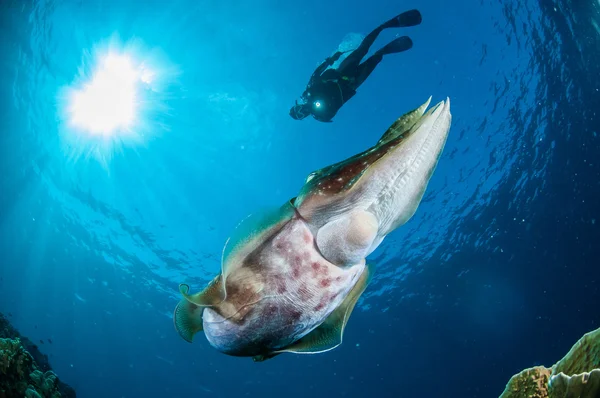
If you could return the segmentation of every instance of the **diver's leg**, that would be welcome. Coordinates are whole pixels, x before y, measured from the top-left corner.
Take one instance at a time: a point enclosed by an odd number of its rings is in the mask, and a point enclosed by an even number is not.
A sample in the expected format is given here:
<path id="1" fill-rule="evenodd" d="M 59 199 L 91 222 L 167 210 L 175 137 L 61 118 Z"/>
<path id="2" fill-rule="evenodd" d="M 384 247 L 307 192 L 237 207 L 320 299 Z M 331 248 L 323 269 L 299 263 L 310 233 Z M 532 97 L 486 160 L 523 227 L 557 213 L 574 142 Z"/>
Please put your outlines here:
<path id="1" fill-rule="evenodd" d="M 412 48 L 413 44 L 412 40 L 407 36 L 404 36 L 396 38 L 383 47 L 377 51 L 374 55 L 383 55 L 402 52 L 406 51 Z"/>
<path id="2" fill-rule="evenodd" d="M 379 50 L 357 67 L 353 87 L 356 90 L 368 77 L 383 58 L 384 55 L 394 53 L 402 52 L 411 49 L 413 44 L 411 38 L 404 36 L 395 39 Z"/>
<path id="3" fill-rule="evenodd" d="M 417 10 L 411 10 L 402 13 L 384 23 L 375 29 L 365 37 L 357 49 L 348 55 L 340 65 L 338 69 L 340 71 L 349 70 L 359 65 L 361 60 L 368 52 L 371 46 L 383 30 L 387 28 L 404 27 L 414 26 L 420 24 L 422 20 L 421 13 Z"/>
<path id="4" fill-rule="evenodd" d="M 376 67 L 383 58 L 383 55 L 379 54 L 374 54 L 365 61 L 358 66 L 356 70 L 355 80 L 354 80 L 352 85 L 354 90 L 355 90 L 366 80 Z"/>
<path id="5" fill-rule="evenodd" d="M 366 36 L 358 47 L 344 59 L 338 68 L 338 70 L 342 73 L 347 70 L 350 70 L 358 66 L 363 57 L 367 54 L 371 46 L 374 42 L 380 33 L 383 31 L 384 27 L 380 26 L 374 30 Z"/>

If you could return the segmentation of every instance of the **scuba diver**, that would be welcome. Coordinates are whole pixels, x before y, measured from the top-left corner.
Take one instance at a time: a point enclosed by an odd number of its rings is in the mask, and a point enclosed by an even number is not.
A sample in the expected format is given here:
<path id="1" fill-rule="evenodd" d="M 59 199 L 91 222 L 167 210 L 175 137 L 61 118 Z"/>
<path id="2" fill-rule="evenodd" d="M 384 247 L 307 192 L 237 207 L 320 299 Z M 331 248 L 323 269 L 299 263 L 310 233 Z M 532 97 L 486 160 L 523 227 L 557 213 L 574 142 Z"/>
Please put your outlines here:
<path id="1" fill-rule="evenodd" d="M 398 37 L 380 49 L 365 61 L 360 63 L 380 33 L 386 28 L 405 27 L 415 26 L 421 23 L 422 19 L 420 12 L 415 9 L 403 13 L 382 24 L 366 36 L 358 47 L 349 54 L 336 69 L 326 69 L 335 63 L 344 52 L 338 52 L 329 57 L 316 69 L 311 77 L 306 89 L 301 97 L 302 102 L 294 105 L 290 110 L 290 116 L 297 120 L 301 120 L 312 114 L 317 121 L 329 122 L 346 102 L 355 95 L 358 88 L 373 71 L 386 54 L 398 53 L 411 49 L 413 44 L 411 39 L 407 36 Z"/>

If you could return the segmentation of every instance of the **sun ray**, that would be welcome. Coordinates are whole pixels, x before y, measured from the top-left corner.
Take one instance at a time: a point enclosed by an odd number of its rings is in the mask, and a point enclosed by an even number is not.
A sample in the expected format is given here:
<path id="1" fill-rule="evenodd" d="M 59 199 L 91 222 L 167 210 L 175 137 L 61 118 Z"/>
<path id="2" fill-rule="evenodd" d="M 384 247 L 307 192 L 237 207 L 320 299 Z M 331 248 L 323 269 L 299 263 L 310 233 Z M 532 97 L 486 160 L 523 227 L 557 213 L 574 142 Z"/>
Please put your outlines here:
<path id="1" fill-rule="evenodd" d="M 156 48 L 151 51 L 146 50 L 139 40 L 132 40 L 123 46 L 113 36 L 106 45 L 98 45 L 91 51 L 84 50 L 81 64 L 78 69 L 80 73 L 68 87 L 63 87 L 59 94 L 59 101 L 62 123 L 60 130 L 65 156 L 73 161 L 94 158 L 106 167 L 115 153 L 127 146 L 142 145 L 161 131 L 168 130 L 168 126 L 161 117 L 169 114 L 165 99 L 170 95 L 169 91 L 175 84 L 180 72 Z"/>

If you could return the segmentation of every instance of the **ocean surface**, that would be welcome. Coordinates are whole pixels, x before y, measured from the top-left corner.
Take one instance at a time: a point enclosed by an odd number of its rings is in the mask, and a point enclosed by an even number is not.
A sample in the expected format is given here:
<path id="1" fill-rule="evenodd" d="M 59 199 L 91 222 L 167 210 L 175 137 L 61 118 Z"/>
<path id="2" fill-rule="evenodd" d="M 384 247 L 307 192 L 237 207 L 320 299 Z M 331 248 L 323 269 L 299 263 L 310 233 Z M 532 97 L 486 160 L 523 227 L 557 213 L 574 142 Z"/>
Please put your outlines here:
<path id="1" fill-rule="evenodd" d="M 433 0 L 400 2 L 343 0 L 290 2 L 269 0 L 127 1 L 1 1 L 0 11 L 0 308 L 23 334 L 38 342 L 61 379 L 75 388 L 79 397 L 356 397 L 499 397 L 512 374 L 536 364 L 553 365 L 585 333 L 599 327 L 600 274 L 600 3 L 596 0 Z M 280 205 L 297 194 L 308 173 L 356 154 L 373 145 L 396 118 L 426 101 L 431 94 L 433 103 L 450 97 L 453 120 L 448 142 L 416 215 L 388 237 L 367 260 L 376 266 L 376 275 L 351 316 L 341 347 L 321 355 L 282 355 L 262 363 L 223 355 L 212 348 L 201 333 L 191 345 L 178 337 L 171 314 L 180 297 L 177 284 L 184 282 L 199 291 L 220 269 L 222 247 L 238 223 L 250 213 Z M 398 35 L 410 35 L 415 45 L 409 52 L 387 56 L 331 123 L 293 119 L 287 114 L 317 65 L 339 48 L 352 48 L 377 25 L 410 8 L 418 8 L 424 17 L 421 26 L 383 31 L 372 50 L 376 50 Z M 69 121 L 69 95 L 92 74 L 99 55 L 110 51 L 129 54 L 147 68 L 134 133 L 101 138 L 78 130 Z"/>

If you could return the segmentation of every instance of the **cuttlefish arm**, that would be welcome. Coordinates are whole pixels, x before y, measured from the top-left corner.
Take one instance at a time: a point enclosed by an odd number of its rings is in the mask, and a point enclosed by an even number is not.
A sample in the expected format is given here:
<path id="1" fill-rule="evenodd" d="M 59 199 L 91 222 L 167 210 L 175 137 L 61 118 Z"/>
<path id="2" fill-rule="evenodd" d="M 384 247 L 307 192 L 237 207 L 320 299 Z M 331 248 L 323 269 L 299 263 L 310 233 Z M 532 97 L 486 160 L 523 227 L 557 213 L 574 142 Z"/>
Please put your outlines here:
<path id="1" fill-rule="evenodd" d="M 324 195 L 329 195 L 339 193 L 350 189 L 366 169 L 373 163 L 383 156 L 391 148 L 383 145 L 400 136 L 414 126 L 423 115 L 431 100 L 431 96 L 424 104 L 400 117 L 387 129 L 376 145 L 362 152 L 342 161 L 310 173 L 299 195 L 301 201 L 306 200 L 308 195 L 315 192 L 319 187 Z"/>
<path id="2" fill-rule="evenodd" d="M 317 244 L 320 250 L 329 261 L 341 266 L 353 264 L 370 254 L 381 242 L 386 235 L 410 219 L 417 209 L 443 150 L 451 124 L 450 100 L 441 101 L 425 113 L 431 97 L 424 104 L 396 120 L 373 147 L 348 159 L 322 169 L 311 174 L 294 203 L 299 212 L 310 224 L 317 237 Z"/>

